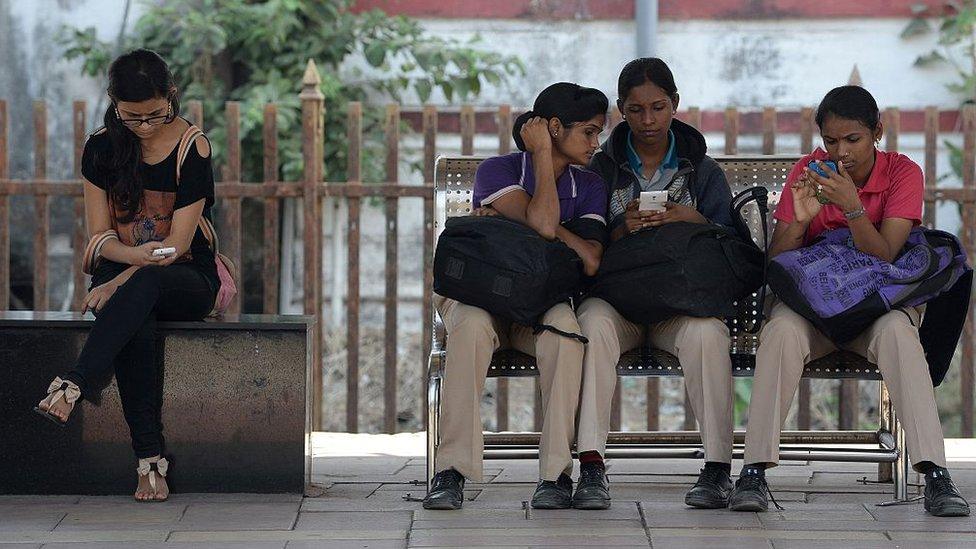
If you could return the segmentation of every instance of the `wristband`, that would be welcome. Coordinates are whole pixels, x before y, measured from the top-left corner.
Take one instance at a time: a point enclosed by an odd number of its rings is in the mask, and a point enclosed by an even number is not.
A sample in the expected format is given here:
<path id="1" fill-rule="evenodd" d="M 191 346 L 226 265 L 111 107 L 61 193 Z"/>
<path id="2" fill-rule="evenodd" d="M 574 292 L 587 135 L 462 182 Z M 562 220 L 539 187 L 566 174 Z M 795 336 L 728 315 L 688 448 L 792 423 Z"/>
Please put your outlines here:
<path id="1" fill-rule="evenodd" d="M 862 207 L 855 210 L 843 212 L 845 218 L 849 221 L 851 221 L 855 219 L 863 216 L 866 214 L 866 210 Z"/>

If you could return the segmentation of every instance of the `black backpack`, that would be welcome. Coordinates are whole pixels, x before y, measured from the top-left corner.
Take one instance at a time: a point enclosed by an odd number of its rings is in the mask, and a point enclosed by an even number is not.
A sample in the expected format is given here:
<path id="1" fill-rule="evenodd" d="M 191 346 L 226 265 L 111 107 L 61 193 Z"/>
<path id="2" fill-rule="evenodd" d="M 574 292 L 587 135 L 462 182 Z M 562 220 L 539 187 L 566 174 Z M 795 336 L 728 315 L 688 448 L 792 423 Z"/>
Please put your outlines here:
<path id="1" fill-rule="evenodd" d="M 629 321 L 640 324 L 651 324 L 679 315 L 699 317 L 731 317 L 737 313 L 734 303 L 764 285 L 765 251 L 754 243 L 740 214 L 741 208 L 750 201 L 758 201 L 763 219 L 766 211 L 766 189 L 755 187 L 739 194 L 733 201 L 732 215 L 734 227 L 730 229 L 719 225 L 678 222 L 638 231 L 630 234 L 611 244 L 604 254 L 594 283 L 587 294 L 604 299 Z"/>
<path id="2" fill-rule="evenodd" d="M 437 294 L 484 310 L 513 322 L 534 328 L 536 332 L 547 330 L 587 343 L 582 335 L 563 332 L 555 327 L 539 324 L 541 317 L 556 304 L 569 301 L 578 295 L 582 285 L 582 262 L 578 255 L 563 242 L 545 240 L 532 229 L 518 222 L 499 216 L 476 217 L 476 216 L 448 218 L 437 244 L 433 268 L 433 289 Z"/>

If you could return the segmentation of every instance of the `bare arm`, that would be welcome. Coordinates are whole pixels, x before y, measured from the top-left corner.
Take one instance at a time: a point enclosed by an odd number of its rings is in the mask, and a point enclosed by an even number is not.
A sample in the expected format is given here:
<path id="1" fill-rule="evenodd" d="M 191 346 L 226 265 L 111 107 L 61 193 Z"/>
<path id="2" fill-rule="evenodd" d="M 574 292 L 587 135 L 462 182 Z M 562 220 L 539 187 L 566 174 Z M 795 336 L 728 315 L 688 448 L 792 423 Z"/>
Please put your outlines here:
<path id="1" fill-rule="evenodd" d="M 556 238 L 563 242 L 570 248 L 576 252 L 578 256 L 582 259 L 584 267 L 584 273 L 588 276 L 594 276 L 598 269 L 602 255 L 603 247 L 599 242 L 591 240 L 586 240 L 573 233 L 561 225 L 557 227 L 555 234 Z"/>
<path id="2" fill-rule="evenodd" d="M 86 180 L 84 184 L 84 195 L 86 218 L 89 236 L 104 232 L 112 228 L 111 213 L 108 204 L 108 197 L 106 191 Z M 110 239 L 103 244 L 100 252 L 101 256 L 114 262 L 139 266 L 157 263 L 163 259 L 161 257 L 152 255 L 152 250 L 164 246 L 157 242 L 150 242 L 137 247 L 130 247 L 115 239 Z"/>
<path id="3" fill-rule="evenodd" d="M 772 258 L 784 252 L 796 249 L 802 246 L 809 223 L 797 222 L 795 221 L 790 223 L 781 221 L 777 221 L 774 230 L 768 252 L 769 257 Z"/>

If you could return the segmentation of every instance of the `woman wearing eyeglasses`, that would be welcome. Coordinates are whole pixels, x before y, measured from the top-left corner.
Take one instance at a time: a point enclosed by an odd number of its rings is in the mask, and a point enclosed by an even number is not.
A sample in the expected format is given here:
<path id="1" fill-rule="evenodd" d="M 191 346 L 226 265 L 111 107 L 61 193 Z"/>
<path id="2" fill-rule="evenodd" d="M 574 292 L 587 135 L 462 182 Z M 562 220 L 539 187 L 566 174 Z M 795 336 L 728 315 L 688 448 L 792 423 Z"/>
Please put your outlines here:
<path id="1" fill-rule="evenodd" d="M 92 238 L 90 249 L 92 283 L 83 307 L 97 315 L 92 330 L 72 370 L 50 383 L 48 393 L 35 410 L 58 425 L 64 426 L 80 398 L 90 400 L 113 369 L 137 461 L 138 484 L 134 495 L 137 501 L 165 501 L 170 493 L 165 479 L 169 465 L 165 458 L 161 419 L 161 377 L 156 365 L 155 330 L 156 320 L 201 320 L 211 311 L 220 284 L 212 250 L 200 227 L 201 217 L 209 220 L 215 192 L 208 139 L 179 115 L 178 92 L 166 62 L 151 50 L 135 50 L 115 59 L 109 70 L 108 94 L 111 102 L 104 116 L 104 127 L 93 133 L 86 142 L 82 162 L 87 229 Z"/>

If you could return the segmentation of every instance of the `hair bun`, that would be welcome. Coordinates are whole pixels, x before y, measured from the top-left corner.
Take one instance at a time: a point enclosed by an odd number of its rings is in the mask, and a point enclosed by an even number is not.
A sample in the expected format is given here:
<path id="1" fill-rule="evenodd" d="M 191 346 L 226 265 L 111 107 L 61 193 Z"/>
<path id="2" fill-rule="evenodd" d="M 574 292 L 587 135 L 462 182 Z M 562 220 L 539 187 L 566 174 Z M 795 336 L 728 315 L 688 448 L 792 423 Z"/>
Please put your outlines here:
<path id="1" fill-rule="evenodd" d="M 514 122 L 512 132 L 513 138 L 518 149 L 522 151 L 526 151 L 525 144 L 521 136 L 521 130 L 526 122 L 537 115 L 533 110 L 528 110 L 517 117 Z"/>

